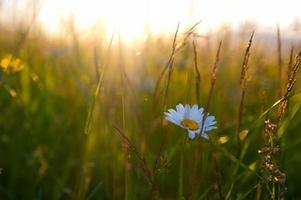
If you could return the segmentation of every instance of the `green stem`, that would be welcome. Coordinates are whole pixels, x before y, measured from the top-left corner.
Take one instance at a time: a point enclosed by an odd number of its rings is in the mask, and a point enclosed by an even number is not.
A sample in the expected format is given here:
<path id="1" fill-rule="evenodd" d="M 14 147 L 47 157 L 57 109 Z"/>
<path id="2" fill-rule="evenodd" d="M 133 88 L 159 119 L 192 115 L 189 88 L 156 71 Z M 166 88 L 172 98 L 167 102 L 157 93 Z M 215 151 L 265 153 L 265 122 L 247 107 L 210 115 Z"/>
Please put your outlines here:
<path id="1" fill-rule="evenodd" d="M 186 135 L 184 140 L 182 141 L 182 145 L 180 157 L 179 175 L 178 190 L 178 199 L 181 200 L 183 196 L 183 176 L 184 162 L 184 158 L 185 146 L 188 140 L 188 136 Z"/>

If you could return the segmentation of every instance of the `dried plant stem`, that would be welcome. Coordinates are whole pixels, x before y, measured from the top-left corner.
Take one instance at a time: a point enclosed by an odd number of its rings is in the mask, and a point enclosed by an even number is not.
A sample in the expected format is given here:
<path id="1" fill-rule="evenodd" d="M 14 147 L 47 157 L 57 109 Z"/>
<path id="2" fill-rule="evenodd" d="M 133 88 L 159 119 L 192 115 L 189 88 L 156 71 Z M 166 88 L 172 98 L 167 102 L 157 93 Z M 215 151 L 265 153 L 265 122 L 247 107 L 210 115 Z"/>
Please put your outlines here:
<path id="1" fill-rule="evenodd" d="M 122 144 L 125 149 L 125 150 L 128 155 L 133 155 L 134 158 L 138 160 L 138 164 L 135 166 L 139 169 L 140 169 L 148 182 L 151 190 L 150 199 L 157 199 L 158 195 L 158 188 L 156 182 L 157 175 L 158 171 L 153 170 L 152 172 L 150 168 L 149 168 L 144 157 L 137 149 L 134 144 L 131 143 L 131 142 L 124 132 L 118 126 L 114 125 L 114 127 L 116 131 L 120 137 L 122 141 Z"/>
<path id="2" fill-rule="evenodd" d="M 100 78 L 100 72 L 101 74 L 100 70 L 98 58 L 99 53 L 98 55 L 98 50 L 96 46 L 94 48 L 94 64 L 96 76 L 96 82 L 98 82 Z"/>
<path id="3" fill-rule="evenodd" d="M 287 79 L 286 84 L 288 84 L 290 77 L 291 70 L 293 65 L 294 57 L 293 59 L 294 51 L 294 46 L 292 46 L 290 50 L 290 54 L 289 59 L 287 71 Z"/>
<path id="4" fill-rule="evenodd" d="M 193 47 L 194 57 L 194 61 L 195 77 L 195 94 L 197 103 L 201 102 L 200 101 L 200 85 L 201 79 L 200 72 L 198 66 L 198 59 L 196 45 L 194 40 L 193 42 Z"/>
<path id="5" fill-rule="evenodd" d="M 237 151 L 237 156 L 239 157 L 241 150 L 241 144 L 240 135 L 242 120 L 244 108 L 244 104 L 246 91 L 247 75 L 248 67 L 248 63 L 250 55 L 250 49 L 251 47 L 254 34 L 254 31 L 253 31 L 249 40 L 249 42 L 245 52 L 241 68 L 240 81 L 240 100 L 238 112 L 238 118 L 236 134 L 237 140 L 237 146 L 238 144 Z"/>
<path id="6" fill-rule="evenodd" d="M 287 88 L 286 86 L 286 91 L 284 95 L 284 97 L 288 96 L 291 92 L 296 82 L 296 76 L 297 72 L 299 69 L 301 61 L 301 50 L 296 56 L 294 65 L 293 66 L 291 70 L 290 77 L 288 81 Z"/>
<path id="7" fill-rule="evenodd" d="M 172 50 L 170 55 L 168 61 L 162 70 L 156 82 L 155 88 L 153 96 L 154 100 L 158 99 L 157 98 L 159 87 L 162 80 L 165 74 L 165 73 L 170 66 L 173 62 L 176 50 L 177 40 L 178 33 L 180 24 L 178 23 L 174 36 L 172 46 Z"/>
<path id="8" fill-rule="evenodd" d="M 200 134 L 201 133 L 203 133 L 204 126 L 212 98 L 215 85 L 217 76 L 218 66 L 220 58 L 220 54 L 222 43 L 220 40 L 216 55 L 215 60 L 215 62 L 212 68 L 211 77 L 211 84 L 207 101 L 205 108 L 204 107 L 203 117 Z M 215 147 L 214 146 L 211 137 L 209 137 L 209 140 L 212 151 L 212 157 L 214 166 L 215 174 L 217 178 L 217 189 L 219 196 L 220 199 L 224 199 L 223 197 L 222 190 L 222 186 L 221 182 L 222 176 L 221 176 L 217 160 Z"/>
<path id="9" fill-rule="evenodd" d="M 169 91 L 170 84 L 173 70 L 173 59 L 172 62 L 169 67 L 167 80 L 165 92 L 163 100 L 163 107 L 165 111 L 166 109 L 166 103 Z"/>
<path id="10" fill-rule="evenodd" d="M 278 90 L 279 90 L 278 93 L 279 98 L 283 97 L 282 96 L 282 73 L 283 69 L 282 58 L 282 48 L 281 37 L 279 25 L 277 23 L 277 45 L 278 61 Z"/>
<path id="11" fill-rule="evenodd" d="M 291 81 L 291 77 L 293 70 L 294 72 L 293 65 L 294 58 L 293 57 L 294 51 L 294 47 L 292 46 L 290 51 L 290 55 L 287 70 L 287 77 L 286 84 L 287 86 L 288 87 Z M 283 117 L 283 115 L 286 109 L 288 109 L 288 100 L 283 100 L 285 101 L 282 101 L 279 107 L 278 112 L 277 126 L 278 128 L 280 123 Z M 281 98 L 285 98 L 286 97 L 285 93 L 284 96 Z M 289 88 L 286 88 L 286 89 L 287 90 Z M 288 95 L 287 91 L 286 92 Z M 295 65 L 294 67 L 296 67 Z"/>
<path id="12" fill-rule="evenodd" d="M 157 99 L 160 85 L 163 78 L 168 69 L 170 68 L 173 63 L 175 55 L 181 51 L 184 48 L 187 43 L 187 42 L 191 35 L 193 35 L 196 28 L 200 21 L 195 24 L 189 29 L 184 33 L 184 37 L 181 43 L 178 43 L 177 40 L 179 29 L 180 23 L 178 23 L 174 36 L 172 46 L 172 50 L 168 60 L 166 64 L 162 70 L 157 80 L 155 85 L 155 89 L 153 94 L 154 102 L 154 106 L 157 102 Z"/>
<path id="13" fill-rule="evenodd" d="M 180 163 L 179 170 L 178 187 L 178 198 L 179 200 L 183 198 L 183 187 L 184 171 L 184 161 L 185 145 L 186 145 L 188 141 L 188 137 L 186 136 L 185 135 L 185 139 L 182 140 L 181 150 L 180 155 Z"/>
<path id="14" fill-rule="evenodd" d="M 145 158 L 141 155 L 135 146 L 131 143 L 129 139 L 123 131 L 123 130 L 118 127 L 119 126 L 114 125 L 114 128 L 120 137 L 122 141 L 123 145 L 124 148 L 130 153 L 139 161 L 138 166 L 142 171 L 148 181 L 152 186 L 153 182 L 153 178 L 152 173 L 148 166 L 147 165 Z"/>
<path id="15" fill-rule="evenodd" d="M 204 108 L 203 117 L 203 119 L 201 127 L 201 131 L 200 131 L 202 134 L 205 122 L 212 98 L 215 85 L 217 76 L 218 67 L 220 56 L 220 52 L 222 44 L 222 41 L 220 41 L 218 47 L 215 59 L 215 62 L 212 68 L 211 77 L 211 83 L 208 97 L 207 102 Z"/>
<path id="16" fill-rule="evenodd" d="M 301 61 L 301 50 L 296 56 L 294 65 L 291 68 L 290 66 L 290 71 L 288 76 L 289 76 L 287 83 L 286 90 L 282 98 L 284 98 L 288 96 L 291 92 L 296 82 L 296 76 L 297 72 L 299 69 Z M 281 120 L 282 119 L 284 114 L 287 109 L 288 104 L 288 100 L 286 98 L 285 100 L 281 102 L 278 112 L 278 119 L 277 124 L 279 124 Z"/>
<path id="17" fill-rule="evenodd" d="M 158 153 L 156 157 L 155 163 L 154 164 L 152 173 L 153 175 L 153 180 L 152 184 L 151 193 L 152 197 L 155 197 L 157 192 L 157 178 L 159 167 L 159 162 L 162 152 L 164 145 L 166 141 L 167 134 L 165 130 L 165 134 L 164 132 L 163 137 L 161 141 Z"/>

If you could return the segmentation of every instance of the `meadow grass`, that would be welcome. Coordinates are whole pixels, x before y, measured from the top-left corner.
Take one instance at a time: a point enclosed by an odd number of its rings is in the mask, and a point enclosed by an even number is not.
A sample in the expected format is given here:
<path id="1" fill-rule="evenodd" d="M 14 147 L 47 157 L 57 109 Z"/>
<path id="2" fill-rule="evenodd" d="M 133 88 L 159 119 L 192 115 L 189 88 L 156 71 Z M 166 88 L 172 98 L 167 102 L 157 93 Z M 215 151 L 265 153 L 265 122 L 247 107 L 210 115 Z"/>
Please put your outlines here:
<path id="1" fill-rule="evenodd" d="M 195 34 L 195 28 L 202 23 L 197 23 L 186 30 L 179 23 L 173 36 L 149 36 L 144 43 L 125 44 L 116 33 L 109 38 L 104 38 L 102 30 L 84 38 L 73 25 L 69 24 L 61 37 L 50 37 L 37 28 L 12 29 L 1 25 L 0 50 L 1 61 L 0 82 L 0 199 L 7 199 L 279 199 L 297 199 L 301 197 L 299 186 L 301 182 L 301 159 L 298 153 L 301 147 L 300 128 L 300 80 L 297 72 L 300 64 L 300 44 L 281 41 L 280 29 L 272 35 L 275 39 L 272 45 L 252 27 L 247 27 L 237 32 L 226 27 L 204 36 Z M 208 112 L 216 117 L 218 128 L 208 133 L 209 140 L 199 137 L 193 140 L 188 139 L 186 131 L 164 120 L 164 111 L 175 107 L 178 103 L 199 105 L 205 108 L 205 117 Z"/>

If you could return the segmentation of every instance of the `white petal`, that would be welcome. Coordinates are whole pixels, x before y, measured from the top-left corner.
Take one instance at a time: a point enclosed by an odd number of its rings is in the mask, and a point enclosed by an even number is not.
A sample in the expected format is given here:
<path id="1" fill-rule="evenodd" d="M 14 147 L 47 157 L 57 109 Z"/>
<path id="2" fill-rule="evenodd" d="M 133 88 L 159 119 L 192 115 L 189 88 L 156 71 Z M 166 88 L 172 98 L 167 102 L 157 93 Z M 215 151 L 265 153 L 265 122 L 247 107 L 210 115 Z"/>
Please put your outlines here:
<path id="1" fill-rule="evenodd" d="M 194 111 L 195 112 L 194 115 L 194 120 L 198 122 L 198 123 L 202 123 L 203 117 L 203 108 L 201 108 Z"/>
<path id="2" fill-rule="evenodd" d="M 188 130 L 188 134 L 189 132 L 188 136 L 191 140 L 195 138 L 196 134 L 196 133 L 197 132 Z"/>
<path id="3" fill-rule="evenodd" d="M 168 112 L 164 112 L 165 116 L 168 117 L 175 119 L 177 119 L 177 117 L 176 117 L 170 113 Z"/>
<path id="4" fill-rule="evenodd" d="M 184 118 L 189 118 L 190 112 L 190 107 L 187 103 L 185 106 Z"/>
<path id="5" fill-rule="evenodd" d="M 199 112 L 203 113 L 204 109 L 205 108 L 200 107 L 199 110 Z"/>
<path id="6" fill-rule="evenodd" d="M 189 119 L 191 119 L 195 121 L 199 121 L 197 120 L 198 118 L 198 106 L 197 105 L 193 105 L 190 110 L 189 115 Z"/>
<path id="7" fill-rule="evenodd" d="M 209 137 L 206 133 L 202 133 L 201 136 L 202 137 L 206 139 L 209 139 Z"/>
<path id="8" fill-rule="evenodd" d="M 213 116 L 207 116 L 205 123 L 206 128 L 208 126 L 210 126 L 216 124 L 215 117 Z"/>
<path id="9" fill-rule="evenodd" d="M 191 119 L 192 119 L 198 123 L 201 123 L 203 118 L 203 114 L 200 112 L 198 111 L 200 110 L 194 110 L 191 114 Z"/>
<path id="10" fill-rule="evenodd" d="M 185 110 L 184 106 L 182 104 L 178 104 L 176 107 L 177 112 L 182 115 L 184 116 Z"/>
<path id="11" fill-rule="evenodd" d="M 182 125 L 177 121 L 175 119 L 168 116 L 164 118 L 166 119 L 166 120 L 171 122 L 182 127 Z"/>
<path id="12" fill-rule="evenodd" d="M 174 109 L 170 109 L 168 110 L 172 117 L 179 121 L 181 121 L 183 118 L 183 116 L 175 111 Z"/>
<path id="13" fill-rule="evenodd" d="M 216 126 L 208 126 L 210 127 L 206 127 L 205 130 L 205 131 L 209 131 L 213 130 L 217 128 Z"/>
<path id="14" fill-rule="evenodd" d="M 198 109 L 198 105 L 196 104 L 194 104 L 191 108 L 192 111 L 197 111 Z"/>

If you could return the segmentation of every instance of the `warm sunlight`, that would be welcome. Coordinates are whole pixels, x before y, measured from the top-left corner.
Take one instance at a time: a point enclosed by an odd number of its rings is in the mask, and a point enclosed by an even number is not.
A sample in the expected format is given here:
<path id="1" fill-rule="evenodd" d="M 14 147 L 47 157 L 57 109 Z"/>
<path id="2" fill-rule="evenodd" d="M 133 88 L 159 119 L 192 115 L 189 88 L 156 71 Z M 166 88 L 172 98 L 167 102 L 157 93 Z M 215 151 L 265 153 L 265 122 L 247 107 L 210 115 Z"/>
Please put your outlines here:
<path id="1" fill-rule="evenodd" d="M 284 26 L 288 25 L 299 16 L 300 1 L 294 0 L 263 1 L 259 0 L 248 1 L 244 0 L 230 0 L 226 1 L 216 0 L 192 0 L 188 1 L 178 0 L 118 0 L 112 0 L 108 1 L 102 0 L 68 0 L 64 1 L 52 0 L 45 0 L 39 15 L 42 22 L 49 28 L 53 30 L 57 30 L 59 20 L 63 17 L 73 16 L 78 26 L 82 28 L 91 27 L 97 21 L 104 25 L 109 30 L 116 28 L 125 39 L 130 40 L 142 36 L 146 29 L 150 30 L 155 33 L 170 31 L 174 29 L 178 21 L 186 25 L 202 20 L 201 30 L 213 29 L 222 23 L 229 23 L 234 26 L 238 25 L 243 21 L 247 20 L 252 21 L 264 26 L 274 26 L 277 22 Z"/>
<path id="2" fill-rule="evenodd" d="M 130 40 L 144 37 L 145 30 L 154 33 L 166 33 L 174 30 L 176 25 L 179 21 L 184 25 L 189 26 L 197 21 L 202 21 L 199 31 L 205 31 L 214 29 L 224 23 L 230 24 L 235 27 L 247 20 L 266 27 L 274 27 L 277 22 L 283 27 L 290 25 L 293 21 L 299 17 L 299 9 L 301 5 L 300 1 L 296 0 L 289 0 L 267 1 L 255 0 L 251 1 L 243 0 L 229 0 L 225 1 L 219 0 L 191 0 L 187 1 L 179 0 L 102 0 L 67 0 L 63 1 L 55 0 L 46 0 L 42 1 L 37 1 L 40 7 L 38 17 L 46 29 L 56 34 L 62 26 L 62 21 L 67 20 L 72 16 L 77 26 L 82 29 L 91 28 L 97 23 L 105 27 L 108 32 L 112 32 L 115 28 L 123 39 Z M 30 3 L 35 1 L 23 0 L 21 1 L 4 1 L 2 7 L 7 8 L 3 10 L 11 11 L 18 9 L 23 11 L 22 13 L 31 11 Z M 26 9 L 22 9 L 22 5 L 26 5 Z M 5 13 L 1 14 L 8 16 L 11 14 Z"/>

